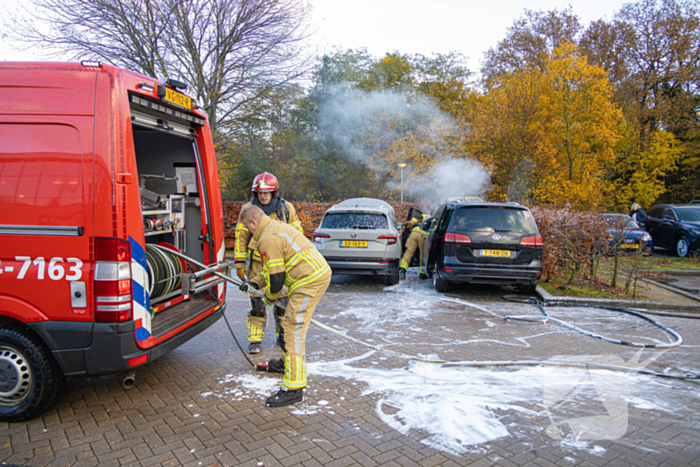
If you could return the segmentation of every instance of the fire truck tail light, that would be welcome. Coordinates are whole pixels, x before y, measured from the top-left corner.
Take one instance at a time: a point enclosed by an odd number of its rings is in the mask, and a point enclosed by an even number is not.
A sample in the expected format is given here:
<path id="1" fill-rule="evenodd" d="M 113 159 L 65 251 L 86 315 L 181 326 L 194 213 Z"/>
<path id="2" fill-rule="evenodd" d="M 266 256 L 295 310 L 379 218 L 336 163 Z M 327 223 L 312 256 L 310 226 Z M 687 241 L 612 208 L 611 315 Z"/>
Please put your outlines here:
<path id="1" fill-rule="evenodd" d="M 125 280 L 115 281 L 95 281 L 95 294 L 97 302 L 124 302 L 131 298 L 131 283 L 130 279 Z"/>
<path id="2" fill-rule="evenodd" d="M 131 252 L 129 243 L 123 240 L 107 238 L 97 238 L 95 245 L 95 254 L 96 260 L 94 279 L 95 305 L 95 322 L 118 322 L 132 320 L 132 314 Z"/>
<path id="3" fill-rule="evenodd" d="M 96 310 L 95 315 L 95 321 L 98 322 L 111 322 L 109 323 L 118 322 L 129 321 L 132 316 L 132 312 L 130 306 L 128 310 L 118 311 L 102 311 Z"/>
<path id="4" fill-rule="evenodd" d="M 129 241 L 113 238 L 95 238 L 95 261 L 127 262 L 127 263 L 131 261 L 131 254 Z"/>
<path id="5" fill-rule="evenodd" d="M 126 279 L 131 279 L 130 263 L 126 262 L 103 262 L 96 262 L 95 277 L 95 281 L 116 281 Z"/>

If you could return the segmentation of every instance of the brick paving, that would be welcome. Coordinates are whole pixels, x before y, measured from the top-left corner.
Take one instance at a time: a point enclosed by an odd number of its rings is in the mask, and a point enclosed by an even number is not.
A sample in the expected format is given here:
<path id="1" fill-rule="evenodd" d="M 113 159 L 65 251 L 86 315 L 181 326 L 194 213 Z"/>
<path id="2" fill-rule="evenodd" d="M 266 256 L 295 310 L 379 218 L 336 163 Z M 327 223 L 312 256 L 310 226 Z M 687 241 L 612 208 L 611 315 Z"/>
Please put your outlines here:
<path id="1" fill-rule="evenodd" d="M 235 378 L 246 375 L 262 384 L 281 376 L 254 372 L 233 342 L 223 319 L 216 325 L 172 353 L 137 370 L 136 385 L 131 391 L 121 387 L 121 376 L 68 380 L 65 393 L 56 405 L 35 420 L 14 424 L 0 423 L 0 462 L 31 466 L 116 466 L 120 465 L 211 466 L 362 466 L 557 465 L 687 465 L 700 464 L 700 420 L 699 383 L 647 377 L 640 398 L 658 403 L 656 409 L 630 403 L 626 412 L 627 428 L 619 439 L 601 439 L 567 444 L 546 434 L 550 423 L 541 396 L 518 402 L 522 410 L 504 409 L 497 414 L 509 435 L 469 447 L 463 455 L 453 455 L 425 444 L 430 434 L 415 429 L 402 434 L 382 421 L 377 414 L 378 394 L 364 394 L 365 384 L 351 379 L 311 375 L 304 403 L 288 408 L 270 409 L 263 406 L 266 394 L 243 388 Z M 439 296 L 425 283 L 412 276 L 393 293 L 366 279 L 336 277 L 314 318 L 369 343 L 413 355 L 433 355 L 450 360 L 547 359 L 557 355 L 607 355 L 627 361 L 639 351 L 589 338 L 550 324 L 517 323 L 501 319 L 508 314 L 538 314 L 534 308 L 502 301 L 503 289 L 487 287 L 464 287 Z M 556 318 L 569 320 L 586 329 L 623 339 L 650 342 L 667 341 L 659 330 L 634 319 L 583 308 L 549 309 Z M 700 320 L 655 317 L 684 336 L 683 346 L 666 351 L 645 350 L 641 358 L 658 357 L 648 368 L 700 373 Z M 364 355 L 369 350 L 312 326 L 309 331 L 307 350 L 309 362 L 334 361 Z M 247 299 L 237 291 L 229 290 L 228 317 L 238 338 L 244 340 Z M 558 412 L 572 418 L 606 414 L 599 400 L 584 398 Z M 359 360 L 352 365 L 390 370 L 407 366 L 405 360 L 377 355 Z M 269 322 L 262 353 L 254 357 L 255 362 L 278 357 Z M 473 304 L 441 301 L 441 297 Z M 558 426 L 566 434 L 566 423 Z"/>

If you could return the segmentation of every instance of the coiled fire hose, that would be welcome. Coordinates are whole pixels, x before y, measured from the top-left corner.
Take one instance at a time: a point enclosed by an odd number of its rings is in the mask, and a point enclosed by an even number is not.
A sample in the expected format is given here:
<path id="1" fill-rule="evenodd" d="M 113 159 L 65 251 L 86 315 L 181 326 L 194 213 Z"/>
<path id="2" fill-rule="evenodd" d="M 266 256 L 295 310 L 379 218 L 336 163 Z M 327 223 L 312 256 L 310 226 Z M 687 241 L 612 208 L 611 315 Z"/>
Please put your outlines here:
<path id="1" fill-rule="evenodd" d="M 549 366 L 589 368 L 625 372 L 637 373 L 672 379 L 691 380 L 700 380 L 700 374 L 662 373 L 632 365 L 628 366 L 606 364 L 591 362 L 545 360 L 462 361 L 434 360 L 410 355 L 382 348 L 362 341 L 327 326 L 312 319 L 311 323 L 317 327 L 344 339 L 386 355 L 411 361 L 434 364 L 445 366 L 482 367 L 507 366 Z M 242 284 L 242 281 L 217 271 L 213 271 L 212 274 L 238 286 Z M 207 268 L 203 264 L 178 252 L 170 251 L 175 255 L 200 268 Z M 247 356 L 236 338 L 224 313 L 227 325 L 236 343 L 244 356 L 252 366 L 256 367 Z M 249 294 L 262 298 L 265 293 L 249 287 Z M 668 347 L 680 345 L 682 338 L 674 331 L 667 329 L 681 341 L 673 345 L 659 344 Z M 283 304 L 276 305 L 284 308 Z M 649 320 L 646 316 L 642 318 Z M 631 314 L 639 314 L 635 312 Z"/>

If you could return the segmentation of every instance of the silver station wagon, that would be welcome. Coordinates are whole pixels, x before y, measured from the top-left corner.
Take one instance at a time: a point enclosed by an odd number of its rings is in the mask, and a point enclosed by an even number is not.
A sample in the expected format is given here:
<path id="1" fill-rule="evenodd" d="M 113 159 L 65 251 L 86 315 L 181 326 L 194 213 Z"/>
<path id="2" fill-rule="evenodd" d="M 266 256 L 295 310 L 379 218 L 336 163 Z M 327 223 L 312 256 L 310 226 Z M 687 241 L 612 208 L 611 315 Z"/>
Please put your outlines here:
<path id="1" fill-rule="evenodd" d="M 401 224 L 396 222 L 394 209 L 386 201 L 370 198 L 352 198 L 333 206 L 327 210 L 319 226 L 313 234 L 312 239 L 319 251 L 326 259 L 334 274 L 370 275 L 386 277 L 387 284 L 392 285 L 399 283 L 399 264 L 401 252 L 398 229 Z"/>

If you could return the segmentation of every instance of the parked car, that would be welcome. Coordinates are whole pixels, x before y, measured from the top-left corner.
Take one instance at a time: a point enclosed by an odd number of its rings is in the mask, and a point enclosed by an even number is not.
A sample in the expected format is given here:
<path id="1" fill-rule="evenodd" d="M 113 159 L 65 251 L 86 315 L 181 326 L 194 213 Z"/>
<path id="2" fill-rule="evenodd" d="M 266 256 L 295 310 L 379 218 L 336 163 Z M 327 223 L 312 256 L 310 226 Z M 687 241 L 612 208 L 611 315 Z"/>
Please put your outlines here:
<path id="1" fill-rule="evenodd" d="M 401 253 L 398 229 L 402 224 L 396 222 L 394 209 L 387 203 L 379 199 L 367 198 L 356 198 L 343 201 L 327 210 L 319 226 L 313 234 L 312 239 L 319 251 L 326 259 L 334 274 L 372 275 L 386 277 L 387 284 L 392 285 L 399 283 L 399 264 Z"/>
<path id="2" fill-rule="evenodd" d="M 605 218 L 609 225 L 608 230 L 611 236 L 609 243 L 610 252 L 613 252 L 615 248 L 622 251 L 629 252 L 635 252 L 640 251 L 645 255 L 652 255 L 654 244 L 651 235 L 646 231 L 635 221 L 627 214 L 610 213 L 608 214 L 602 214 L 601 217 Z"/>
<path id="3" fill-rule="evenodd" d="M 543 242 L 534 219 L 528 208 L 517 203 L 451 202 L 438 207 L 435 214 L 435 222 L 428 239 L 429 248 L 425 268 L 431 277 L 436 290 L 445 292 L 450 284 L 469 283 L 515 285 L 522 293 L 534 293 L 542 271 L 542 250 Z"/>
<path id="4" fill-rule="evenodd" d="M 648 218 L 645 222 L 645 227 L 652 237 L 655 246 L 674 250 L 679 257 L 686 257 L 690 251 L 697 251 L 700 247 L 700 205 L 682 205 L 660 204 L 651 207 L 647 212 Z"/>

